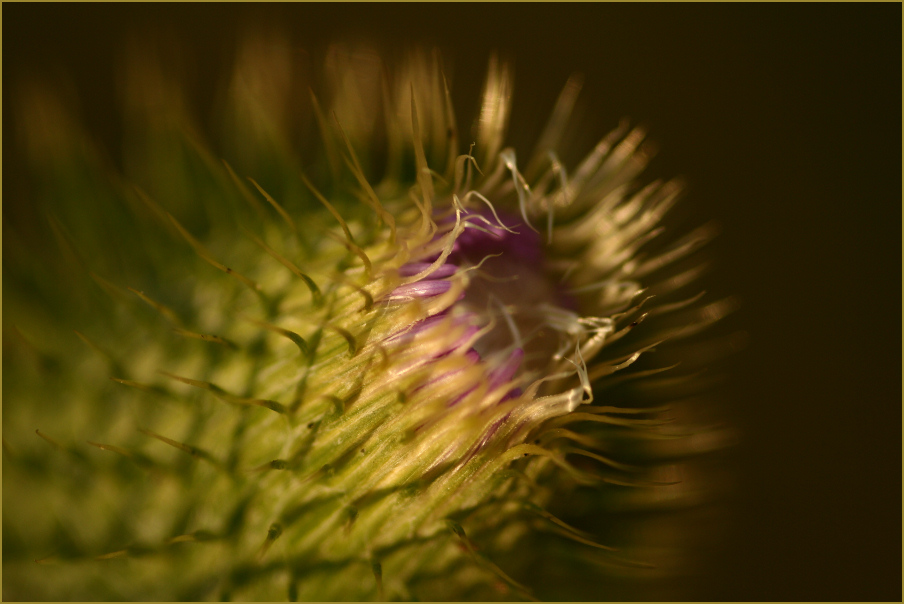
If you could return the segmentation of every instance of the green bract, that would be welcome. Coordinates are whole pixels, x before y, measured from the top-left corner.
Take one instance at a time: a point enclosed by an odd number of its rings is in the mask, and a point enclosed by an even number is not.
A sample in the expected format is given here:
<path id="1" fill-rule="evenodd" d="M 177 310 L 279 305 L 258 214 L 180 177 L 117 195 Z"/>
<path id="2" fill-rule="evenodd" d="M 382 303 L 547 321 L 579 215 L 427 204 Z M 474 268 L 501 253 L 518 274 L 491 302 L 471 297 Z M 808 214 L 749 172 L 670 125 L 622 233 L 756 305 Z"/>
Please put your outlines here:
<path id="1" fill-rule="evenodd" d="M 417 54 L 385 80 L 375 55 L 337 46 L 328 53 L 324 99 L 292 93 L 290 52 L 277 41 L 252 40 L 243 48 L 220 113 L 224 122 L 222 150 L 213 152 L 199 137 L 178 89 L 145 54 L 126 81 L 123 171 L 108 166 L 55 97 L 33 89 L 21 94 L 25 151 L 32 170 L 31 199 L 42 211 L 4 220 L 4 597 L 8 599 L 219 599 L 268 600 L 465 599 L 557 597 L 549 578 L 618 573 L 652 574 L 663 556 L 633 533 L 608 542 L 561 519 L 564 515 L 608 514 L 701 496 L 682 482 L 677 458 L 718 446 L 722 434 L 668 423 L 662 407 L 677 387 L 695 389 L 694 362 L 679 371 L 631 366 L 641 355 L 698 331 L 730 310 L 731 300 L 705 304 L 684 288 L 701 272 L 696 263 L 680 264 L 711 235 L 711 227 L 660 244 L 658 223 L 681 191 L 677 182 L 635 183 L 648 158 L 642 131 L 623 126 L 606 137 L 576 166 L 564 166 L 556 154 L 580 84 L 570 79 L 532 155 L 523 158 L 503 145 L 512 98 L 508 69 L 492 61 L 472 145 L 457 125 L 438 59 Z"/>

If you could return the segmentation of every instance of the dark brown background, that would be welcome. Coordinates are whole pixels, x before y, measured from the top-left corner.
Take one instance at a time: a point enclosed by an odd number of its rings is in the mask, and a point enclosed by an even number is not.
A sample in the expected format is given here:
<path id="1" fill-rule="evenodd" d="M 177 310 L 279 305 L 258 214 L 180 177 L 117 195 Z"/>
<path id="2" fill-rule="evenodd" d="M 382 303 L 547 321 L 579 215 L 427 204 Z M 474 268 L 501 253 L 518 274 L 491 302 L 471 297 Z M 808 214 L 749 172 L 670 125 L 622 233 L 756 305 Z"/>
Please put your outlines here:
<path id="1" fill-rule="evenodd" d="M 453 60 L 456 102 L 472 110 L 489 51 L 496 49 L 516 60 L 515 122 L 538 126 L 570 72 L 583 71 L 595 118 L 590 130 L 600 136 L 625 115 L 649 124 L 662 150 L 651 169 L 654 175 L 685 175 L 691 186 L 686 206 L 696 222 L 713 216 L 723 224 L 723 235 L 713 248 L 719 263 L 715 293 L 739 293 L 745 305 L 732 321 L 749 334 L 749 347 L 735 359 L 732 414 L 743 432 L 735 457 L 740 485 L 727 551 L 714 558 L 693 597 L 732 600 L 897 600 L 901 599 L 901 253 L 901 5 L 594 5 L 582 4 L 418 5 L 66 5 L 6 3 L 3 8 L 3 129 L 9 134 L 14 118 L 7 100 L 20 75 L 63 74 L 78 85 L 88 126 L 116 153 L 114 64 L 128 32 L 150 27 L 172 29 L 195 60 L 194 92 L 201 107 L 210 101 L 220 82 L 236 33 L 250 21 L 281 25 L 298 46 L 314 54 L 335 36 L 365 37 L 389 50 L 417 42 L 442 49 Z M 15 203 L 17 160 L 4 135 L 4 218 Z"/>

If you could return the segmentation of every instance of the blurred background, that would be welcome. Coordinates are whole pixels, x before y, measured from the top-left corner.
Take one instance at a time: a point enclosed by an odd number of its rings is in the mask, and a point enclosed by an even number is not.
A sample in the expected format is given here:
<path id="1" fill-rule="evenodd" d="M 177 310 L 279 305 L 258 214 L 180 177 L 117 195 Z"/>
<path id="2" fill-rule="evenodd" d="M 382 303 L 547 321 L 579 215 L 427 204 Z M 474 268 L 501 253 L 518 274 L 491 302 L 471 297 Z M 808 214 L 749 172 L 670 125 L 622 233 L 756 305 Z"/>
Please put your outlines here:
<path id="1" fill-rule="evenodd" d="M 366 41 L 391 56 L 415 44 L 441 49 L 451 78 L 453 100 L 459 111 L 475 111 L 490 52 L 512 60 L 516 74 L 512 124 L 528 125 L 510 134 L 516 149 L 536 135 L 570 73 L 584 74 L 582 148 L 588 147 L 625 117 L 648 125 L 661 150 L 646 177 L 683 175 L 689 185 L 682 218 L 696 225 L 714 217 L 722 226 L 722 236 L 711 246 L 718 266 L 707 284 L 713 298 L 736 293 L 744 303 L 730 325 L 747 333 L 748 346 L 730 361 L 729 414 L 741 437 L 729 458 L 737 485 L 729 503 L 731 519 L 721 546 L 708 554 L 704 573 L 694 578 L 688 600 L 901 600 L 901 228 L 901 4 L 760 5 L 446 4 L 197 4 L 6 4 L 3 46 L 3 220 L 15 219 L 21 197 L 12 96 L 21 82 L 37 77 L 68 83 L 82 120 L 115 159 L 122 143 L 116 71 L 129 40 L 147 31 L 163 31 L 179 57 L 199 124 L 213 126 L 205 113 L 227 80 L 237 40 L 250 26 L 285 33 L 302 61 L 315 63 L 333 40 Z"/>

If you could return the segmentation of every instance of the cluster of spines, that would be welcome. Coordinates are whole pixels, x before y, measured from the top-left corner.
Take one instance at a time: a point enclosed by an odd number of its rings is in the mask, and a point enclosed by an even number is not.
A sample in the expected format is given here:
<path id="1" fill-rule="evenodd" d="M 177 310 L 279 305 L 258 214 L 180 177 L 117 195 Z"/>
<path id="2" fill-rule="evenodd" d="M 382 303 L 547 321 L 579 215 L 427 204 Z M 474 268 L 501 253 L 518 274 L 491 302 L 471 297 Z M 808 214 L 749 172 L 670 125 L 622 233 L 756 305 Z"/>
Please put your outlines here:
<path id="1" fill-rule="evenodd" d="M 348 475 L 353 478 L 355 468 L 365 468 L 361 459 L 375 452 L 366 442 L 367 434 L 393 416 L 418 393 L 411 388 L 411 384 L 423 384 L 426 375 L 410 376 L 407 390 L 403 381 L 394 388 L 383 388 L 387 375 L 393 375 L 390 358 L 409 368 L 403 352 L 390 356 L 384 343 L 396 328 L 387 326 L 416 324 L 432 313 L 424 304 L 426 296 L 416 296 L 401 310 L 388 308 L 386 300 L 392 301 L 393 293 L 405 292 L 404 273 L 405 262 L 416 258 L 393 255 L 391 245 L 397 243 L 396 220 L 392 213 L 382 207 L 379 197 L 363 177 L 363 171 L 345 133 L 338 128 L 338 135 L 348 150 L 344 160 L 362 191 L 361 198 L 369 208 L 367 220 L 349 224 L 338 210 L 305 179 L 304 183 L 327 214 L 338 222 L 342 235 L 329 231 L 327 246 L 322 243 L 313 246 L 306 230 L 298 225 L 276 200 L 254 181 L 249 181 L 278 217 L 275 221 L 268 217 L 263 228 L 268 237 L 249 234 L 251 241 L 291 274 L 302 294 L 290 293 L 285 296 L 269 296 L 257 282 L 219 262 L 210 251 L 171 215 L 151 201 L 149 196 L 139 193 L 138 197 L 151 214 L 156 216 L 182 240 L 189 245 L 203 262 L 229 275 L 259 299 L 264 318 L 253 317 L 247 310 L 242 313 L 246 323 L 260 329 L 262 334 L 274 334 L 290 341 L 299 349 L 291 361 L 280 359 L 274 368 L 263 368 L 259 375 L 266 376 L 267 385 L 260 376 L 253 378 L 238 391 L 220 385 L 211 377 L 168 372 L 161 374 L 171 380 L 171 385 L 145 383 L 132 379 L 122 371 L 122 363 L 114 363 L 115 371 L 110 377 L 121 385 L 131 386 L 144 391 L 178 393 L 175 383 L 208 391 L 215 398 L 232 405 L 264 407 L 266 412 L 276 412 L 271 416 L 260 413 L 251 421 L 237 423 L 231 436 L 238 443 L 256 431 L 272 430 L 282 422 L 283 430 L 289 432 L 288 446 L 274 452 L 271 459 L 261 459 L 246 465 L 234 454 L 241 446 L 236 444 L 225 458 L 187 438 L 179 439 L 142 427 L 144 434 L 190 456 L 200 463 L 208 463 L 218 472 L 226 472 L 245 485 L 239 492 L 243 493 L 234 510 L 229 510 L 220 530 L 203 528 L 170 537 L 162 544 L 167 548 L 193 542 L 235 537 L 238 527 L 252 524 L 261 527 L 262 535 L 252 535 L 244 530 L 242 536 L 244 551 L 255 551 L 258 560 L 237 564 L 233 570 L 235 587 L 256 575 L 255 567 L 263 574 L 289 568 L 288 595 L 319 597 L 329 591 L 299 591 L 297 580 L 301 580 L 302 567 L 313 559 L 321 560 L 324 569 L 343 567 L 343 560 L 369 571 L 374 583 L 359 593 L 366 594 L 369 589 L 384 595 L 388 586 L 398 595 L 410 595 L 398 581 L 404 575 L 429 577 L 430 571 L 423 569 L 416 572 L 410 569 L 411 562 L 379 561 L 402 547 L 425 547 L 425 551 L 432 549 L 438 534 L 418 535 L 414 528 L 434 512 L 430 505 L 416 505 L 418 512 L 408 527 L 398 528 L 378 547 L 373 546 L 374 534 L 361 532 L 362 540 L 347 548 L 360 552 L 343 554 L 330 561 L 331 553 L 325 550 L 353 535 L 352 528 L 361 527 L 368 514 L 343 494 L 349 490 L 334 486 L 342 480 L 344 461 Z M 416 498 L 417 494 L 432 489 L 441 495 L 427 497 L 428 502 L 442 509 L 443 495 L 456 493 L 455 485 L 474 474 L 481 473 L 497 478 L 480 482 L 483 487 L 472 493 L 460 493 L 444 508 L 457 519 L 445 525 L 445 536 L 451 534 L 458 540 L 459 548 L 481 562 L 483 569 L 523 596 L 528 595 L 527 591 L 495 565 L 481 557 L 460 523 L 468 518 L 501 516 L 518 525 L 522 514 L 505 514 L 518 501 L 529 502 L 536 489 L 537 478 L 546 473 L 551 463 L 579 484 L 625 483 L 625 479 L 604 476 L 575 467 L 566 457 L 577 455 L 592 459 L 607 467 L 623 472 L 632 469 L 595 451 L 605 449 L 599 439 L 565 429 L 564 425 L 574 422 L 601 422 L 609 426 L 638 427 L 657 421 L 652 419 L 631 419 L 634 410 L 594 407 L 583 413 L 574 413 L 543 424 L 542 430 L 525 429 L 513 421 L 507 424 L 508 435 L 516 445 L 505 450 L 476 448 L 459 474 L 444 474 L 442 480 L 420 483 L 418 472 L 432 467 L 429 455 L 443 456 L 443 446 L 438 444 L 421 452 L 428 458 L 412 465 L 408 486 L 381 495 L 362 489 L 360 497 L 387 497 L 385 506 L 397 505 L 389 499 Z M 637 167 L 626 169 L 640 135 L 632 133 L 612 152 L 613 144 L 622 138 L 623 132 L 597 148 L 572 179 L 567 180 L 561 167 L 553 157 L 551 176 L 559 185 L 558 193 L 531 197 L 537 191 L 543 191 L 550 178 L 542 176 L 532 191 L 515 167 L 514 155 L 503 153 L 496 167 L 475 191 L 470 191 L 465 171 L 470 155 L 449 159 L 447 171 L 455 175 L 456 191 L 479 198 L 515 196 L 522 212 L 545 211 L 550 217 L 559 197 L 565 200 L 557 211 L 567 223 L 576 205 L 573 197 L 569 201 L 569 191 L 581 191 L 581 178 L 599 183 L 613 191 L 613 203 L 619 204 L 616 185 L 633 177 Z M 412 239 L 422 246 L 420 257 L 430 259 L 443 252 L 442 238 L 437 238 L 437 224 L 433 218 L 434 191 L 433 178 L 428 172 L 424 151 L 417 142 L 414 148 L 418 187 L 412 213 L 401 212 L 406 216 L 415 216 Z M 175 312 L 139 290 L 131 291 L 170 322 L 174 335 L 224 349 L 226 354 L 240 352 L 242 338 L 214 335 L 184 325 Z M 487 149 L 501 141 L 501 134 L 495 131 L 505 120 L 507 95 L 497 88 L 505 88 L 507 79 L 495 72 L 489 79 L 485 117 L 481 122 L 482 144 Z M 643 235 L 662 212 L 653 209 L 671 202 L 674 193 L 667 186 L 658 192 L 654 189 L 645 190 L 624 207 L 645 208 L 650 219 L 640 224 L 638 234 Z M 257 512 L 258 516 L 252 523 L 254 497 L 261 493 L 268 497 L 280 489 L 273 487 L 276 475 L 285 471 L 296 471 L 301 480 L 282 494 L 282 501 L 293 501 L 291 506 L 275 501 L 267 501 L 272 510 L 283 510 L 278 513 Z M 590 358 L 603 344 L 610 344 L 635 327 L 645 315 L 636 316 L 638 305 L 616 318 L 623 323 L 621 329 L 606 329 L 603 337 L 591 337 L 583 343 L 585 357 Z M 588 384 L 629 365 L 644 351 L 655 346 L 654 342 L 621 358 L 587 367 L 579 390 L 586 393 Z M 303 241 L 298 248 L 307 250 L 307 259 L 318 258 L 321 279 L 311 278 L 290 255 L 266 243 L 265 239 Z M 233 185 L 259 216 L 270 216 L 230 168 L 226 166 L 217 170 L 223 182 Z M 155 462 L 141 451 L 116 444 L 91 441 L 91 445 L 129 458 L 142 467 L 151 467 Z M 303 300 L 292 307 L 295 318 L 303 316 L 309 328 L 304 335 L 280 325 L 279 305 L 290 306 L 286 300 Z M 646 239 L 629 240 L 628 234 L 608 240 L 624 246 L 616 255 L 619 262 L 628 258 Z M 336 448 L 317 446 L 317 438 L 333 441 L 342 434 L 357 434 L 363 441 Z M 628 286 L 623 294 L 599 296 L 613 308 L 623 308 L 638 292 Z M 138 546 L 96 554 L 103 560 L 148 552 L 148 547 Z M 434 315 L 451 305 L 458 293 L 451 289 L 440 294 L 441 301 L 430 299 Z M 585 540 L 592 547 L 599 546 L 583 534 L 568 530 L 540 508 L 540 518 L 545 518 L 576 540 Z M 291 542 L 293 531 L 296 537 L 283 562 L 273 562 L 274 544 Z M 453 359 L 431 367 L 431 371 L 452 372 L 458 370 Z M 420 136 L 413 94 L 411 94 L 412 127 L 416 142 Z M 556 236 L 553 241 L 566 242 L 581 238 L 580 223 L 574 223 L 574 237 Z M 95 282 L 108 292 L 119 287 L 95 273 Z M 668 252 L 645 266 L 649 272 L 668 259 Z M 449 115 L 447 104 L 433 105 L 433 112 Z M 355 233 L 351 231 L 365 223 L 382 224 L 384 228 L 369 227 Z M 267 387 L 273 391 L 255 397 L 252 386 L 259 388 Z M 258 349 L 265 339 L 259 336 L 247 341 Z M 400 428 L 397 438 L 411 438 L 410 430 Z M 330 163 L 343 156 L 334 145 Z M 501 177 L 506 167 L 513 178 L 507 184 Z M 448 345 L 440 338 L 433 341 L 439 350 Z M 463 434 L 474 443 L 474 434 L 462 427 Z M 200 413 L 195 416 L 194 434 L 198 434 Z M 596 290 L 596 282 L 584 285 L 588 292 Z M 359 421 L 355 429 L 339 428 L 344 423 L 351 425 Z M 333 435 L 329 438 L 321 437 L 332 425 Z M 393 568 L 401 569 L 393 579 L 388 571 Z M 475 526 L 485 528 L 493 521 L 485 520 L 486 526 L 475 521 Z M 625 208 L 615 214 L 632 217 Z M 452 230 L 445 233 L 450 241 L 456 237 Z M 687 253 L 687 249 L 678 247 L 673 254 Z M 441 103 L 448 103 L 448 92 L 444 91 Z M 454 284 L 463 288 L 463 274 Z M 358 458 L 359 444 L 364 444 L 362 458 Z M 435 574 L 446 572 L 438 562 Z M 249 480 L 258 482 L 259 487 L 248 487 Z M 563 111 L 557 106 L 553 121 Z M 287 229 L 288 236 L 273 235 Z M 581 348 L 577 348 L 575 359 L 581 358 Z M 283 392 L 272 384 L 286 385 Z M 535 500 L 542 504 L 545 497 L 535 496 Z M 551 238 L 554 224 L 550 219 L 549 228 Z M 657 410 L 647 409 L 638 412 L 648 414 Z M 599 171 L 604 158 L 606 169 Z M 368 548 L 369 552 L 361 555 L 360 550 Z M 572 102 L 563 94 L 564 103 Z M 569 372 L 580 377 L 581 371 Z M 349 386 L 336 388 L 340 382 Z M 465 370 L 474 366 L 464 363 Z M 200 590 L 189 593 L 204 595 Z M 443 266 L 439 261 L 434 271 Z M 424 251 L 432 245 L 432 253 Z M 535 388 L 526 397 L 536 394 Z M 363 402 L 370 402 L 371 411 Z M 435 107 L 445 107 L 440 113 Z M 532 458 L 517 463 L 526 456 Z M 318 508 L 321 515 L 312 514 Z M 596 186 L 594 195 L 601 193 Z M 451 386 L 449 382 L 437 386 Z M 440 514 L 439 520 L 449 514 Z"/>
<path id="2" fill-rule="evenodd" d="M 299 382 L 293 401 L 286 403 L 232 393 L 212 382 L 160 370 L 161 376 L 192 387 L 207 391 L 220 401 L 239 406 L 261 406 L 282 415 L 296 414 L 301 425 L 310 417 L 306 427 L 312 435 L 331 419 L 335 421 L 354 422 L 356 413 L 345 413 L 345 408 L 367 387 L 375 405 L 384 407 L 383 413 L 397 409 L 401 399 L 385 406 L 381 399 L 403 398 L 403 392 L 386 389 L 379 376 L 386 373 L 387 353 L 378 346 L 369 352 L 369 359 L 353 360 L 366 354 L 359 350 L 359 341 L 364 341 L 362 330 L 369 327 L 361 315 L 380 314 L 384 331 L 375 339 L 386 339 L 385 326 L 411 325 L 419 320 L 420 304 L 416 299 L 397 317 L 386 317 L 387 309 L 374 309 L 373 293 L 340 278 L 324 294 L 311 279 L 299 271 L 293 271 L 310 291 L 313 307 L 326 307 L 331 324 L 320 327 L 306 340 L 297 333 L 250 317 L 248 322 L 285 337 L 298 346 L 305 375 Z M 311 438 L 303 437 L 292 443 L 301 448 L 285 458 L 276 458 L 253 468 L 241 468 L 233 455 L 227 460 L 200 446 L 172 438 L 146 428 L 139 428 L 140 432 L 213 467 L 218 472 L 226 472 L 236 478 L 260 472 L 296 469 L 303 458 L 313 457 L 307 467 L 319 466 L 300 482 L 310 491 L 310 480 L 335 476 L 335 468 L 324 459 L 336 463 L 336 453 L 328 449 L 337 436 L 324 437 L 328 445 L 320 450 L 321 456 L 311 455 Z M 119 294 L 128 289 L 169 322 L 174 335 L 237 351 L 240 347 L 231 339 L 185 329 L 175 312 L 139 290 L 119 287 L 93 273 L 94 281 L 109 293 Z M 173 217 L 154 205 L 147 195 L 140 197 L 159 216 L 165 215 L 178 233 L 206 263 L 234 278 L 265 302 L 266 296 L 254 281 L 222 264 Z M 159 464 L 140 450 L 114 444 L 89 441 L 90 445 L 128 458 L 142 468 L 157 471 Z M 235 522 L 229 522 L 226 531 L 199 530 L 170 537 L 161 545 L 165 548 L 188 543 L 229 537 L 229 529 L 235 529 Z M 146 392 L 172 394 L 167 386 L 130 380 L 120 362 L 113 362 L 111 381 Z M 99 561 L 150 553 L 155 547 L 133 545 L 94 555 Z M 302 516 L 296 511 L 310 504 L 302 493 L 290 511 L 283 513 L 281 520 L 288 525 Z M 261 556 L 283 532 L 282 523 L 273 523 L 259 552 Z M 367 435 L 388 417 L 372 418 L 360 429 L 346 429 L 345 433 Z M 322 540 L 317 531 L 307 528 L 299 532 L 314 544 Z M 321 378 L 319 386 L 308 383 L 308 373 Z M 440 305 L 447 306 L 458 294 L 452 291 Z M 341 326 L 347 318 L 355 328 L 356 334 Z M 345 285 L 351 285 L 349 294 L 336 295 Z M 327 388 L 340 394 L 311 394 Z M 99 350 L 86 335 L 78 334 L 86 343 Z M 376 363 L 375 375 L 367 375 L 367 368 Z M 343 384 L 351 384 L 350 393 L 341 392 Z M 39 432 L 39 436 L 56 445 L 52 438 Z M 358 513 L 349 513 L 348 522 L 354 522 Z M 331 430 L 341 436 L 344 430 L 339 426 Z M 45 563 L 56 558 L 52 555 L 39 560 Z M 301 411 L 302 400 L 311 402 Z M 347 238 L 352 237 L 343 221 Z M 389 290 L 399 292 L 404 286 Z M 356 256 L 365 253 L 358 248 Z"/>

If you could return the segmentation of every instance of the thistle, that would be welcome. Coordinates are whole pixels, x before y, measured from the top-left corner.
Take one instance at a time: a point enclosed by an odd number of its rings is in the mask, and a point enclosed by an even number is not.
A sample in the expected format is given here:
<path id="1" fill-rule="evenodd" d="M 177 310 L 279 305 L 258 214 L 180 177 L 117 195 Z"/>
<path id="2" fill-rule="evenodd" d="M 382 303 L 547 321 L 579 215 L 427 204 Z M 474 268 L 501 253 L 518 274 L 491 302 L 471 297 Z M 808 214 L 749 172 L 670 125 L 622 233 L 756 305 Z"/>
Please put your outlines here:
<path id="1" fill-rule="evenodd" d="M 311 600 L 556 598 L 555 586 L 530 580 L 545 573 L 653 575 L 660 560 L 635 536 L 607 542 L 565 519 L 698 497 L 675 476 L 686 453 L 719 447 L 725 431 L 672 422 L 663 402 L 700 388 L 694 367 L 651 366 L 637 371 L 635 361 L 698 332 L 730 311 L 732 300 L 706 302 L 688 288 L 702 271 L 691 255 L 713 234 L 707 226 L 678 239 L 661 236 L 660 220 L 682 192 L 678 181 L 637 184 L 649 156 L 643 130 L 622 125 L 571 167 L 557 156 L 580 82 L 569 79 L 531 156 L 504 146 L 513 86 L 508 68 L 491 60 L 479 115 L 471 134 L 459 129 L 439 57 L 416 53 L 386 77 L 374 55 L 336 46 L 327 55 L 325 96 L 297 94 L 287 46 L 252 38 L 242 49 L 220 113 L 223 138 L 214 151 L 202 140 L 176 85 L 148 55 L 139 54 L 126 83 L 123 170 L 113 169 L 56 99 L 33 88 L 23 93 L 23 139 L 32 177 L 29 196 L 42 212 L 4 218 L 4 376 L 4 598 L 11 599 Z"/>

